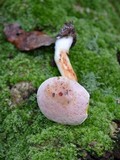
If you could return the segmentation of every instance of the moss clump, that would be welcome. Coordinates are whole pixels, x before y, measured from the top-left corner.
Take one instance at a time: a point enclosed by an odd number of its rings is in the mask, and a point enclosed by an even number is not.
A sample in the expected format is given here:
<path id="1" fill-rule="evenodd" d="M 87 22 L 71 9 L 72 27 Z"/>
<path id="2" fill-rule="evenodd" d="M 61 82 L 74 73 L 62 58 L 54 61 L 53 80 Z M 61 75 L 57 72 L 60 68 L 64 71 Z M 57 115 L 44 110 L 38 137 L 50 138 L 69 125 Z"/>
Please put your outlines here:
<path id="1" fill-rule="evenodd" d="M 23 159 L 39 160 L 37 159 L 48 160 L 71 159 L 76 160 L 81 157 L 85 158 L 85 151 L 91 152 L 92 155 L 102 156 L 106 151 L 110 151 L 113 147 L 113 142 L 110 136 L 111 131 L 110 126 L 113 119 L 120 119 L 120 104 L 116 104 L 116 99 L 120 98 L 120 67 L 116 57 L 116 51 L 120 49 L 120 37 L 118 33 L 120 33 L 120 26 L 119 22 L 120 10 L 118 1 L 106 1 L 72 0 L 68 1 L 62 0 L 61 1 L 55 0 L 34 0 L 36 1 L 28 0 L 24 1 L 20 0 L 14 1 L 12 0 L 0 1 L 1 10 L 0 17 L 1 15 L 0 22 L 2 24 L 6 23 L 19 22 L 25 30 L 31 30 L 37 27 L 44 28 L 45 31 L 52 36 L 56 35 L 64 22 L 72 20 L 74 23 L 77 33 L 77 44 L 71 49 L 70 60 L 78 76 L 79 82 L 91 93 L 91 98 L 88 118 L 81 126 L 65 126 L 57 124 L 46 119 L 41 113 L 36 102 L 36 94 L 33 94 L 25 103 L 18 107 L 11 108 L 10 99 L 10 86 L 22 81 L 27 81 L 32 83 L 37 89 L 41 83 L 48 78 L 59 75 L 57 68 L 50 65 L 51 60 L 54 52 L 54 47 L 44 48 L 28 53 L 20 52 L 11 44 L 7 42 L 3 34 L 0 35 L 0 61 L 0 110 L 0 159 L 19 160 Z M 3 33 L 3 27 L 1 24 L 0 28 L 0 32 Z"/>

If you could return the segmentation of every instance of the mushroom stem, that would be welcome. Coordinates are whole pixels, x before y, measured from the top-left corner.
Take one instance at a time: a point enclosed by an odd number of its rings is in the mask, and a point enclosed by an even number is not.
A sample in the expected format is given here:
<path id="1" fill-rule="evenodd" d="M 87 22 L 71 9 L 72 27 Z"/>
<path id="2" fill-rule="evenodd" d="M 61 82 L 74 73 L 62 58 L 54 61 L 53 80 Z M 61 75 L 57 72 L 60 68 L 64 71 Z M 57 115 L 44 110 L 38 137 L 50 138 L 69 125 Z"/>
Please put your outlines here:
<path id="1" fill-rule="evenodd" d="M 58 34 L 57 39 L 55 45 L 55 52 L 54 59 L 57 66 L 62 76 L 69 78 L 69 79 L 77 81 L 77 77 L 76 74 L 73 69 L 68 56 L 69 52 L 69 50 L 72 44 L 75 42 L 76 38 L 74 27 L 72 24 L 73 23 L 67 23 L 62 29 L 60 33 Z"/>
<path id="2" fill-rule="evenodd" d="M 73 69 L 67 54 L 69 53 L 67 51 L 63 49 L 64 50 L 60 49 L 62 50 L 56 49 L 55 53 L 55 57 L 54 58 L 57 66 L 62 76 L 68 77 L 69 79 L 77 81 L 77 77 L 76 74 Z M 58 43 L 57 41 L 56 43 Z"/>

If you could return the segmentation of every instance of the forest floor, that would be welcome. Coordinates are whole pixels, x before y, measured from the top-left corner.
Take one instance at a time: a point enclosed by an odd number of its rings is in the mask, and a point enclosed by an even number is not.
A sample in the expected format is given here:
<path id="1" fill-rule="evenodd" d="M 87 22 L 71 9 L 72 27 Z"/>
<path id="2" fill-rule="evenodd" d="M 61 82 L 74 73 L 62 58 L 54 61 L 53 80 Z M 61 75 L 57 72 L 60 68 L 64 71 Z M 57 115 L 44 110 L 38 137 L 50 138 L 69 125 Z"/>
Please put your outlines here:
<path id="1" fill-rule="evenodd" d="M 108 0 L 103 1 L 99 0 L 60 0 L 15 0 L 1 0 L 0 3 L 0 83 L 0 159 L 11 160 L 88 160 L 107 160 L 120 159 L 120 138 L 119 128 L 120 126 L 120 6 L 120 1 Z M 74 47 L 71 48 L 69 57 L 73 67 L 78 77 L 78 82 L 84 86 L 90 93 L 90 98 L 89 115 L 87 119 L 83 124 L 76 126 L 71 126 L 58 124 L 49 120 L 41 113 L 36 101 L 36 92 L 41 83 L 50 77 L 59 76 L 60 74 L 56 66 L 51 65 L 54 54 L 54 45 L 47 47 L 43 47 L 33 51 L 25 52 L 19 51 L 14 45 L 7 41 L 3 31 L 5 24 L 14 23 L 19 23 L 25 31 L 31 31 L 39 28 L 52 37 L 56 36 L 64 23 L 69 21 L 73 21 L 77 35 L 77 42 Z M 27 88 L 31 93 L 26 96 L 18 103 L 13 105 L 12 88 L 19 84 L 24 86 L 25 84 L 32 88 L 32 91 Z M 18 88 L 22 88 L 21 94 L 26 91 L 22 86 Z"/>

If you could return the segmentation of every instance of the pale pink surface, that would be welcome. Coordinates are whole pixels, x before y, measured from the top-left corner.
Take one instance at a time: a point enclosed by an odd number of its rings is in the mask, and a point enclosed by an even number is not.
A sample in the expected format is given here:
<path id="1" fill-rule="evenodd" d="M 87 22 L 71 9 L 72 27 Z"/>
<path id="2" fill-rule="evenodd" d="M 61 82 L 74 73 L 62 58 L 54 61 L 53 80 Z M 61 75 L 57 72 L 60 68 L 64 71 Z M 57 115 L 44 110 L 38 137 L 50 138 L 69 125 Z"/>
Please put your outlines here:
<path id="1" fill-rule="evenodd" d="M 87 117 L 87 110 L 89 102 L 89 94 L 85 89 L 85 88 L 81 86 L 78 82 L 71 80 L 65 77 L 55 77 L 48 79 L 42 83 L 38 90 L 37 95 L 37 101 L 41 111 L 47 118 L 56 122 L 64 124 L 76 125 L 82 123 Z"/>

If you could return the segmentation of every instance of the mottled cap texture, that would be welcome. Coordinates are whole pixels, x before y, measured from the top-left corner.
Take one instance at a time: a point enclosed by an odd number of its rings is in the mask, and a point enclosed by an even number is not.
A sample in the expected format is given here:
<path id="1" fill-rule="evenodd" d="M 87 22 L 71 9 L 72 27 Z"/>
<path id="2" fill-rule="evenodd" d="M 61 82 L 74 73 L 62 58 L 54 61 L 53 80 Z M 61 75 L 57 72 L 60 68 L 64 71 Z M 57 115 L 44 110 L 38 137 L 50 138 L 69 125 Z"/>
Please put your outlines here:
<path id="1" fill-rule="evenodd" d="M 37 101 L 41 111 L 47 118 L 55 122 L 63 124 L 72 125 L 77 125 L 82 123 L 83 122 L 84 122 L 88 115 L 87 112 L 89 101 L 89 94 L 84 87 L 81 86 L 78 82 L 71 80 L 66 77 L 64 77 L 60 76 L 62 77 L 53 77 L 48 79 L 42 83 L 38 90 L 37 95 Z"/>
<path id="2" fill-rule="evenodd" d="M 66 23 L 65 23 L 63 27 L 60 31 L 56 37 L 58 39 L 62 38 L 63 37 L 72 36 L 73 38 L 73 42 L 72 46 L 75 45 L 76 41 L 76 34 L 74 26 L 72 22 L 68 22 Z"/>

